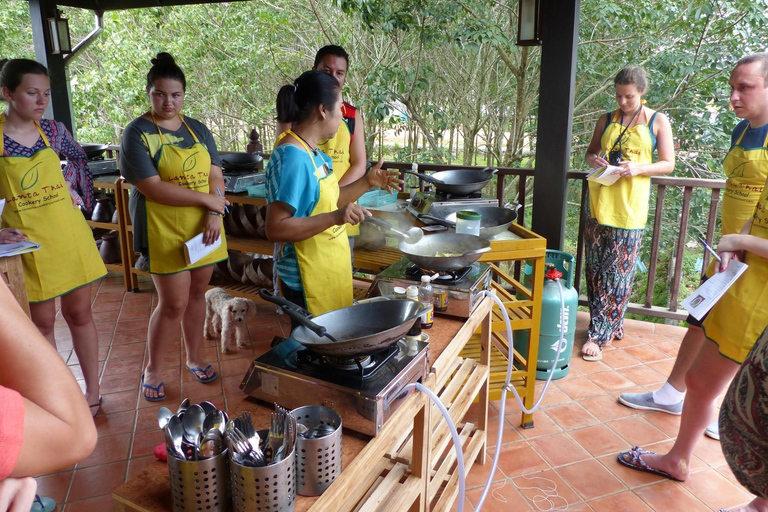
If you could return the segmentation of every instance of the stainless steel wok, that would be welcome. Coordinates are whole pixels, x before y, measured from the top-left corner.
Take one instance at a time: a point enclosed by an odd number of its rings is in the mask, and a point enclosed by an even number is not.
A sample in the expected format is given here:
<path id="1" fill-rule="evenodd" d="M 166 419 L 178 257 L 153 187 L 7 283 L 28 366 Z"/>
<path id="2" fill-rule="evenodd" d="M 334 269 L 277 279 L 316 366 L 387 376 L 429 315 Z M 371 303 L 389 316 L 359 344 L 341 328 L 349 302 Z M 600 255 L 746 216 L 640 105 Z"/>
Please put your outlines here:
<path id="1" fill-rule="evenodd" d="M 292 331 L 291 337 L 317 354 L 345 358 L 351 358 L 371 354 L 386 348 L 395 343 L 407 333 L 425 310 L 423 306 L 417 302 L 409 300 L 392 300 L 362 304 L 331 311 L 313 318 L 311 314 L 296 304 L 274 295 L 266 289 L 260 289 L 259 294 L 263 299 L 278 305 L 292 318 L 301 324 Z"/>
<path id="2" fill-rule="evenodd" d="M 498 169 L 488 167 L 480 171 L 468 169 L 449 170 L 436 172 L 430 175 L 418 173 L 411 171 L 402 171 L 406 174 L 411 174 L 417 176 L 425 181 L 432 183 L 436 186 L 437 191 L 447 194 L 458 196 L 467 196 L 482 189 L 491 179 Z"/>
<path id="3" fill-rule="evenodd" d="M 407 258 L 422 269 L 436 271 L 444 271 L 462 268 L 470 265 L 479 259 L 482 254 L 490 250 L 490 242 L 483 238 L 473 235 L 450 233 L 441 233 L 425 236 L 418 242 L 414 244 L 408 244 L 403 241 L 399 243 L 398 248 Z"/>
<path id="4" fill-rule="evenodd" d="M 517 215 L 516 211 L 508 208 L 488 206 L 488 207 L 474 206 L 461 209 L 463 210 L 476 212 L 482 214 L 479 236 L 486 239 L 490 239 L 499 234 L 507 230 L 510 225 L 516 220 Z M 443 218 L 425 214 L 419 214 L 418 219 L 429 219 L 450 228 L 455 228 L 457 220 L 457 212 L 454 212 Z"/>

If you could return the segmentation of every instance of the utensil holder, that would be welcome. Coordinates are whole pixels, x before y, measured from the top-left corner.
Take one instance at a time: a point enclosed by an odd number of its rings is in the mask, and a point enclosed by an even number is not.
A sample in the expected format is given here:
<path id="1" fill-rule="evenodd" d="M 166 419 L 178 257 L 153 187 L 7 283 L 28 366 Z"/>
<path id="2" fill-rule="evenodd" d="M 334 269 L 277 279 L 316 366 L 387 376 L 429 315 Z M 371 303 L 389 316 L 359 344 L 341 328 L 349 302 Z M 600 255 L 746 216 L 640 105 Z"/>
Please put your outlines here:
<path id="1" fill-rule="evenodd" d="M 296 483 L 295 470 L 296 448 L 289 456 L 275 464 L 262 467 L 250 467 L 241 465 L 230 459 L 232 501 L 235 512 L 291 512 L 295 509 L 296 495 Z M 268 436 L 268 430 L 261 430 L 257 432 L 263 440 Z"/>
<path id="2" fill-rule="evenodd" d="M 317 439 L 306 439 L 297 435 L 296 454 L 297 494 L 304 496 L 319 496 L 329 487 L 341 472 L 342 466 L 341 460 L 342 454 L 342 419 L 336 411 L 328 407 L 312 405 L 297 408 L 291 411 L 298 423 L 303 425 L 309 429 L 315 428 L 319 425 L 329 425 L 335 428 L 330 434 Z"/>
<path id="3" fill-rule="evenodd" d="M 169 471 L 172 502 L 174 512 L 226 512 L 230 510 L 230 474 L 227 467 L 228 453 L 226 449 L 221 453 L 209 459 L 197 461 L 186 461 L 175 458 L 169 454 L 167 463 Z"/>

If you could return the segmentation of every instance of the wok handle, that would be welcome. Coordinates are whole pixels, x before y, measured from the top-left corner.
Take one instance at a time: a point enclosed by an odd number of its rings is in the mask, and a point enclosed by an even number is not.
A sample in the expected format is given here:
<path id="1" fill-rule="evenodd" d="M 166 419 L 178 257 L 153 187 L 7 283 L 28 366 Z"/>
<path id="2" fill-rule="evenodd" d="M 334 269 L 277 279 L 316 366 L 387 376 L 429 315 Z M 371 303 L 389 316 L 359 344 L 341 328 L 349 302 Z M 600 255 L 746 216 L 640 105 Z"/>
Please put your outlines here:
<path id="1" fill-rule="evenodd" d="M 389 223 L 373 216 L 364 218 L 364 222 L 369 222 L 382 228 L 394 234 L 399 238 L 407 238 L 407 235 L 403 232 L 395 228 Z"/>
<path id="2" fill-rule="evenodd" d="M 418 173 L 412 171 L 402 170 L 403 174 L 410 174 L 418 177 L 427 182 L 439 185 L 444 185 L 444 182 L 431 176 L 426 174 Z"/>
<path id="3" fill-rule="evenodd" d="M 261 298 L 267 301 L 277 305 L 284 309 L 289 308 L 299 313 L 303 313 L 307 318 L 311 318 L 313 316 L 309 312 L 298 305 L 280 296 L 273 293 L 267 289 L 261 288 L 258 293 Z"/>
<path id="4" fill-rule="evenodd" d="M 296 304 L 274 294 L 265 288 L 259 289 L 259 295 L 262 299 L 280 306 L 287 315 L 301 325 L 305 327 L 321 337 L 326 337 L 333 341 L 337 341 L 334 337 L 327 333 L 326 328 L 315 323 L 311 320 L 312 314 Z"/>
<path id="5" fill-rule="evenodd" d="M 490 172 L 491 175 L 496 174 L 498 171 L 498 169 L 494 167 L 485 167 L 481 172 Z"/>
<path id="6" fill-rule="evenodd" d="M 449 221 L 446 219 L 426 214 L 419 214 L 416 216 L 420 219 L 428 219 L 436 222 L 439 224 L 449 228 L 455 228 L 457 223 Z"/>

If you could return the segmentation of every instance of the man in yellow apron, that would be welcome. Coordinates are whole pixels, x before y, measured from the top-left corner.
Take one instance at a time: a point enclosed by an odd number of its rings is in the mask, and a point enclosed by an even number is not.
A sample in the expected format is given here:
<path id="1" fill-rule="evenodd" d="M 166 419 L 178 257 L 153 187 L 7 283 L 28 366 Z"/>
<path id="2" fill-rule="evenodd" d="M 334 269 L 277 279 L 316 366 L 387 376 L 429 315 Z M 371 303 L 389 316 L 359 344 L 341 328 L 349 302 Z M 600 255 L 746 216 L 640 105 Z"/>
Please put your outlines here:
<path id="1" fill-rule="evenodd" d="M 679 480 L 685 480 L 689 473 L 691 456 L 697 440 L 715 414 L 715 401 L 730 382 L 749 351 L 768 322 L 768 193 L 765 186 L 754 209 L 754 217 L 742 229 L 742 234 L 726 234 L 717 246 L 723 260 L 719 265 L 723 270 L 734 256 L 744 259 L 749 268 L 714 306 L 703 323 L 703 334 L 709 342 L 702 341 L 685 376 L 687 392 L 682 409 L 681 429 L 675 443 L 669 453 L 661 456 L 638 448 L 619 454 L 619 462 L 632 468 Z M 759 54 L 742 59 L 731 74 L 731 104 L 738 115 L 748 120 L 750 127 L 759 128 L 768 125 L 768 54 Z M 729 176 L 739 167 L 745 168 L 742 176 L 750 176 L 749 167 L 764 168 L 768 165 L 764 148 L 745 151 L 737 142 L 732 148 L 725 162 Z M 744 212 L 745 208 L 734 208 L 732 202 L 723 215 L 734 213 L 732 219 Z M 743 144 L 744 138 L 740 132 L 735 132 L 734 140 Z"/>
<path id="2" fill-rule="evenodd" d="M 743 119 L 733 130 L 730 149 L 723 163 L 724 171 L 727 178 L 721 211 L 723 236 L 739 233 L 754 213 L 755 206 L 768 176 L 768 87 L 764 80 L 768 67 L 768 55 L 756 54 L 740 60 L 732 74 L 731 81 L 737 98 L 732 103 L 736 114 Z M 685 377 L 706 338 L 701 327 L 703 321 L 688 316 L 689 327 L 682 341 L 674 366 L 666 383 L 654 392 L 621 394 L 619 398 L 620 403 L 636 409 L 657 411 L 677 415 L 682 413 L 686 388 Z M 705 430 L 707 435 L 716 439 L 719 435 L 716 421 Z M 714 261 L 705 274 L 711 276 L 714 272 Z M 746 86 L 755 87 L 744 94 L 743 90 Z"/>

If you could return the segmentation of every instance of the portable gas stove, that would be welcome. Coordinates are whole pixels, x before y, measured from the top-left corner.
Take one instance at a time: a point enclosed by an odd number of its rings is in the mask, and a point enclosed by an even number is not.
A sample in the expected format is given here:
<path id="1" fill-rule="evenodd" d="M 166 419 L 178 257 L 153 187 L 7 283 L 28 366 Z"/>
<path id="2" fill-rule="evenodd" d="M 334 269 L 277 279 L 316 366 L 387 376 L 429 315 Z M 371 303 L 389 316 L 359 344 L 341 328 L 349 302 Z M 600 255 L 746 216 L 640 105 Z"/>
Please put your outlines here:
<path id="1" fill-rule="evenodd" d="M 437 298 L 441 292 L 446 292 L 448 301 L 447 310 L 441 311 L 436 309 L 435 313 L 468 319 L 479 301 L 477 296 L 480 291 L 489 289 L 491 276 L 490 265 L 485 263 L 476 262 L 469 266 L 447 272 L 440 272 L 440 275 L 432 280 L 433 296 Z M 381 295 L 388 296 L 395 295 L 394 288 L 420 284 L 422 275 L 434 276 L 435 272 L 425 271 L 414 264 L 406 258 L 402 258 L 391 265 L 377 275 L 367 293 L 366 297 L 373 297 Z"/>
<path id="2" fill-rule="evenodd" d="M 235 171 L 223 170 L 224 188 L 226 192 L 235 193 L 245 192 L 249 186 L 261 184 L 266 182 L 266 176 L 265 172 L 244 171 Z"/>
<path id="3" fill-rule="evenodd" d="M 407 342 L 403 339 L 380 352 L 358 358 L 346 359 L 317 355 L 293 339 L 289 338 L 253 361 L 240 386 L 243 391 L 250 396 L 269 403 L 277 403 L 289 409 L 307 405 L 322 405 L 332 408 L 342 416 L 343 427 L 375 437 L 386 421 L 408 395 L 401 395 L 403 387 L 409 383 L 420 382 L 427 374 L 429 362 L 429 344 L 421 341 Z"/>
<path id="4" fill-rule="evenodd" d="M 87 163 L 92 176 L 96 176 L 110 174 L 118 174 L 118 165 L 116 159 L 106 159 L 102 157 L 94 159 L 89 159 Z"/>
<path id="5" fill-rule="evenodd" d="M 416 192 L 407 207 L 407 211 L 417 220 L 427 225 L 437 224 L 433 221 L 428 219 L 418 219 L 418 214 L 428 214 L 437 217 L 444 218 L 450 214 L 468 207 L 477 206 L 499 206 L 498 199 L 492 198 L 486 198 L 479 192 L 466 196 L 457 196 L 445 195 L 435 192 Z"/>

